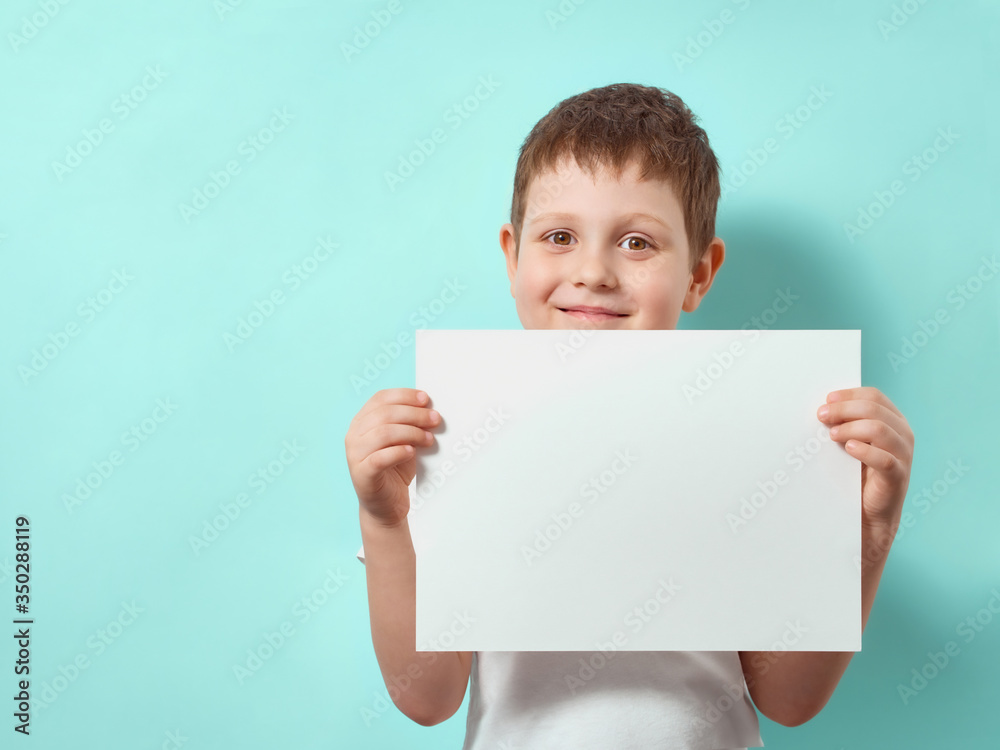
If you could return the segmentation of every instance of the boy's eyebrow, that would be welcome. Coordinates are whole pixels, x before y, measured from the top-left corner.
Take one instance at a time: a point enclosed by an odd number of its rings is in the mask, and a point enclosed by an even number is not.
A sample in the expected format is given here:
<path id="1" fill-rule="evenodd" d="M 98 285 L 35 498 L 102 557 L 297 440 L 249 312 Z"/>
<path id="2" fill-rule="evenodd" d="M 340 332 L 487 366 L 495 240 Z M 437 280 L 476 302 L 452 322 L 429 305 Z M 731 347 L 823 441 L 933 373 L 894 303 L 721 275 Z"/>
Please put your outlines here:
<path id="1" fill-rule="evenodd" d="M 535 216 L 530 219 L 528 223 L 533 223 L 551 219 L 566 220 L 577 220 L 580 218 L 577 214 L 566 212 L 547 212 Z M 632 221 L 638 219 L 643 219 L 650 220 L 659 224 L 669 231 L 671 231 L 671 227 L 662 220 L 654 215 L 642 212 L 634 212 L 619 217 L 619 221 Z"/>

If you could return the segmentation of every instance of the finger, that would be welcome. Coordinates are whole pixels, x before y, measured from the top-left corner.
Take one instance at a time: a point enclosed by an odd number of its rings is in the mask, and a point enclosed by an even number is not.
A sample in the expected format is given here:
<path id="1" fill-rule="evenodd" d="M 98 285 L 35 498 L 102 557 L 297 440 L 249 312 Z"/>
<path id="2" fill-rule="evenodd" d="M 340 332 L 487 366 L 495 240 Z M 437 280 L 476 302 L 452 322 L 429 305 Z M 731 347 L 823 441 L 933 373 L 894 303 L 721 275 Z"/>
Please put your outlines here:
<path id="1" fill-rule="evenodd" d="M 891 454 L 900 461 L 908 461 L 911 457 L 911 449 L 903 437 L 890 426 L 883 421 L 862 419 L 843 423 L 832 427 L 830 431 L 830 438 L 837 442 L 846 443 L 849 439 L 867 444 Z"/>
<path id="2" fill-rule="evenodd" d="M 879 447 L 856 440 L 852 440 L 845 444 L 845 450 L 876 472 L 880 473 L 888 481 L 898 483 L 903 481 L 906 477 L 906 472 L 901 461 L 891 453 Z"/>
<path id="3" fill-rule="evenodd" d="M 375 452 L 365 457 L 358 465 L 358 471 L 352 474 L 352 479 L 359 496 L 371 496 L 382 492 L 388 479 L 387 471 L 413 457 L 416 451 L 411 445 L 393 445 Z"/>
<path id="4" fill-rule="evenodd" d="M 887 396 L 880 389 L 873 387 L 860 387 L 856 388 L 839 390 L 830 392 L 827 397 L 827 403 L 843 402 L 857 399 L 873 401 L 883 406 L 901 418 L 903 415 Z"/>
<path id="5" fill-rule="evenodd" d="M 365 403 L 352 420 L 352 425 L 361 420 L 373 411 L 387 404 L 402 404 L 414 406 L 427 406 L 429 402 L 427 394 L 416 389 L 406 388 L 392 388 L 379 390 Z"/>
<path id="6" fill-rule="evenodd" d="M 377 477 L 387 470 L 413 457 L 415 453 L 415 447 L 408 445 L 392 445 L 369 454 L 361 463 L 367 465 L 363 476 Z"/>
<path id="7" fill-rule="evenodd" d="M 885 405 L 875 401 L 860 399 L 846 401 L 834 401 L 825 405 L 827 410 L 826 416 L 819 416 L 819 410 L 816 415 L 826 424 L 832 425 L 859 419 L 874 419 L 883 421 L 895 430 L 901 435 L 911 434 L 907 421 L 902 416 Z"/>
<path id="8" fill-rule="evenodd" d="M 414 447 L 427 447 L 434 442 L 434 435 L 418 426 L 392 423 L 380 423 L 363 435 L 358 437 L 351 448 L 352 456 L 357 462 L 361 463 L 374 452 L 396 445 L 410 445 Z"/>
<path id="9" fill-rule="evenodd" d="M 395 424 L 416 426 L 429 430 L 440 425 L 441 417 L 437 411 L 429 408 L 399 404 L 383 404 L 360 419 L 354 428 L 354 432 L 359 438 L 363 438 L 367 433 L 383 424 Z"/>

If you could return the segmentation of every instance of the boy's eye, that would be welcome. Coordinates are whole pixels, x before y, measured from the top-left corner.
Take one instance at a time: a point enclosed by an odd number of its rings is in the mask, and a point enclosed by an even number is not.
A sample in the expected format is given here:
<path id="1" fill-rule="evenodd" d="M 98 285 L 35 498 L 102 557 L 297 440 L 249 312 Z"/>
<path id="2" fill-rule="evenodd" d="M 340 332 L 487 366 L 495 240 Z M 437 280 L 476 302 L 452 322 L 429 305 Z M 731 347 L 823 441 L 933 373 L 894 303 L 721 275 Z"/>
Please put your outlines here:
<path id="1" fill-rule="evenodd" d="M 639 248 L 631 247 L 629 249 L 637 251 L 642 251 L 647 249 L 650 247 L 650 243 L 642 237 L 634 236 L 626 239 L 626 243 L 627 242 L 635 240 L 641 242 L 644 246 Z"/>
<path id="2" fill-rule="evenodd" d="M 562 231 L 556 231 L 547 236 L 545 239 L 551 239 L 554 244 L 561 246 L 568 246 L 572 237 L 568 232 Z M 642 252 L 651 248 L 651 243 L 641 236 L 630 236 L 623 242 L 638 242 L 642 243 L 642 247 L 636 247 L 632 246 L 625 248 L 633 252 Z"/>

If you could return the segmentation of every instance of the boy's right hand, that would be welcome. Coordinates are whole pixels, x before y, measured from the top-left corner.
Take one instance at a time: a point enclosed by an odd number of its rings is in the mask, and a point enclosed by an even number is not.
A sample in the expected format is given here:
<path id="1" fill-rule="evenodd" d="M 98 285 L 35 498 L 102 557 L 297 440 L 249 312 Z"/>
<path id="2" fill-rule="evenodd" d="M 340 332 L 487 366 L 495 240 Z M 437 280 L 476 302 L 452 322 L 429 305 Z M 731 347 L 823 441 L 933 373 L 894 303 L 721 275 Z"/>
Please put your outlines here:
<path id="1" fill-rule="evenodd" d="M 345 445 L 348 467 L 361 509 L 375 521 L 387 526 L 395 526 L 405 520 L 409 511 L 409 486 L 416 472 L 416 448 L 433 445 L 434 435 L 425 431 L 440 424 L 441 417 L 429 407 L 429 398 L 424 392 L 408 388 L 396 388 L 377 391 L 352 419 L 345 438 Z"/>

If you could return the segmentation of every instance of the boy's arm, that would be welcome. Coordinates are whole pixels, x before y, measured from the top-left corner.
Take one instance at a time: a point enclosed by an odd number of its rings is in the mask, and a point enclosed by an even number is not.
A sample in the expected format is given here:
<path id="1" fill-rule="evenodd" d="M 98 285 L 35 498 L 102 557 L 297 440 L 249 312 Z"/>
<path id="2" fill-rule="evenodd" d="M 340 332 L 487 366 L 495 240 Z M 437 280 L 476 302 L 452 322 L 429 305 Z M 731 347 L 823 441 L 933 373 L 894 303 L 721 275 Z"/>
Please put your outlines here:
<path id="1" fill-rule="evenodd" d="M 786 726 L 797 726 L 810 720 L 825 706 L 835 689 L 855 652 L 755 651 L 740 651 L 739 655 L 749 691 L 757 709 L 771 720 Z M 878 523 L 873 526 L 862 523 L 862 550 L 878 550 L 873 554 L 862 555 L 862 633 L 868 619 L 889 550 L 899 525 L 898 519 L 895 524 Z"/>
<path id="2" fill-rule="evenodd" d="M 869 616 L 888 553 L 899 527 L 913 459 L 914 435 L 902 412 L 874 386 L 832 391 L 816 414 L 819 419 L 830 427 L 830 439 L 844 444 L 844 450 L 861 462 L 862 486 L 861 499 L 862 561 L 862 632 Z M 818 713 L 828 701 L 855 652 L 739 652 L 748 688 L 756 706 L 769 718 L 786 726 L 795 726 L 806 722 Z"/>
<path id="3" fill-rule="evenodd" d="M 415 555 L 407 520 L 395 526 L 386 526 L 374 520 L 361 508 L 360 520 L 365 562 L 372 640 L 376 655 L 386 686 L 393 686 L 398 693 L 391 698 L 399 710 L 412 720 L 424 726 L 430 726 L 446 720 L 458 710 L 464 698 L 471 669 L 472 652 L 424 652 L 417 654 L 415 646 Z"/>

